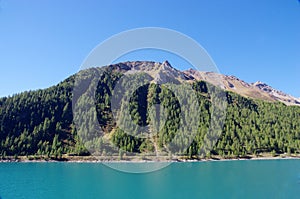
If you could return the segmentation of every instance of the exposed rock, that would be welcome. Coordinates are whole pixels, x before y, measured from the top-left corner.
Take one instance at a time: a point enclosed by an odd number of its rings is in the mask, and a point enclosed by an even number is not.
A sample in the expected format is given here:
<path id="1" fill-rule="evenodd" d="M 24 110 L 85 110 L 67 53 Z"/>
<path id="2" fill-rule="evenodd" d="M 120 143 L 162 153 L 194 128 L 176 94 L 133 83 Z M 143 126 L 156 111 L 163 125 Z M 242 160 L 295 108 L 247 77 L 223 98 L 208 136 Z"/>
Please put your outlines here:
<path id="1" fill-rule="evenodd" d="M 260 81 L 250 84 L 234 76 L 229 76 L 216 73 L 212 72 L 208 72 L 198 71 L 193 69 L 189 69 L 184 71 L 180 71 L 172 67 L 168 61 L 164 61 L 163 63 L 146 61 L 134 61 L 132 62 L 126 62 L 120 63 L 114 66 L 116 70 L 126 71 L 128 73 L 144 72 L 148 74 L 153 78 L 153 82 L 160 84 L 167 83 L 175 83 L 175 84 L 186 81 L 191 81 L 200 80 L 208 82 L 212 84 L 220 87 L 223 89 L 237 93 L 244 96 L 259 99 L 270 101 L 279 101 L 284 103 L 288 105 L 300 105 L 300 99 L 284 93 L 273 88 L 265 83 Z"/>

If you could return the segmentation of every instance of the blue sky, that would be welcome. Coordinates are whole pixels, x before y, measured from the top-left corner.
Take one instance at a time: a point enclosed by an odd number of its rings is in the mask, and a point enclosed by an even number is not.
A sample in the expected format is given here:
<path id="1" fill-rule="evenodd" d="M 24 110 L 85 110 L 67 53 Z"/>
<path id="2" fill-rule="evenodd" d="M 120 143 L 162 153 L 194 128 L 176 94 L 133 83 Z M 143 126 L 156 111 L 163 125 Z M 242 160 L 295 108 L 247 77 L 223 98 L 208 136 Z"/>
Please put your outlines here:
<path id="1" fill-rule="evenodd" d="M 276 88 L 300 98 L 300 80 L 299 76 L 300 68 L 300 4 L 298 0 L 228 0 L 168 1 L 154 0 L 150 1 L 138 0 L 116 1 L 85 1 L 31 0 L 27 1 L 11 0 L 0 0 L 0 64 L 1 68 L 0 79 L 0 97 L 23 91 L 49 87 L 57 83 L 78 71 L 84 59 L 95 46 L 111 36 L 125 30 L 143 27 L 162 27 L 176 30 L 193 38 L 207 50 L 217 65 L 221 73 L 236 76 L 248 82 L 263 81 Z M 132 59 L 145 60 L 164 61 L 164 56 L 154 56 L 149 53 L 136 53 L 131 56 Z M 183 63 L 170 60 L 171 64 L 181 68 L 186 67 L 179 65 Z"/>

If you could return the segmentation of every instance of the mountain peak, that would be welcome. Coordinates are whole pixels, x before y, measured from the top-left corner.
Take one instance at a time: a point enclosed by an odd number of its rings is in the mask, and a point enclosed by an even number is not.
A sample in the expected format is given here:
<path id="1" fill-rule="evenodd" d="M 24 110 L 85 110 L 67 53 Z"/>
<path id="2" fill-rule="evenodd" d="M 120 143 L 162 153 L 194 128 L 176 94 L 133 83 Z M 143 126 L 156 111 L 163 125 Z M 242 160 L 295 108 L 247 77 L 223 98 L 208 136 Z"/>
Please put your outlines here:
<path id="1" fill-rule="evenodd" d="M 170 63 L 166 60 L 161 64 L 165 66 L 172 67 L 173 68 Z"/>
<path id="2" fill-rule="evenodd" d="M 205 81 L 210 83 L 223 89 L 237 93 L 243 96 L 269 101 L 273 102 L 278 101 L 282 102 L 288 105 L 300 105 L 300 99 L 296 98 L 281 91 L 275 89 L 270 86 L 262 81 L 258 81 L 254 83 L 248 83 L 234 76 L 224 75 L 213 72 L 209 72 L 199 71 L 194 69 L 190 69 L 183 71 L 181 71 L 171 66 L 169 61 L 165 60 L 164 62 L 142 61 L 130 61 L 112 65 L 112 67 L 117 67 L 117 69 L 127 73 L 131 73 L 142 72 L 146 73 L 152 77 L 152 81 L 158 84 L 169 83 L 178 83 L 188 81 Z"/>
<path id="3" fill-rule="evenodd" d="M 261 81 L 257 81 L 257 82 L 251 84 L 254 86 L 260 87 L 264 87 L 269 86 L 269 85 Z"/>
<path id="4" fill-rule="evenodd" d="M 300 100 L 299 99 L 285 93 L 279 90 L 277 90 L 265 83 L 260 81 L 256 81 L 258 82 L 252 83 L 253 86 L 266 93 L 270 95 L 271 97 L 272 98 L 277 101 L 280 101 L 288 105 L 294 105 L 294 104 L 298 105 L 300 104 Z"/>

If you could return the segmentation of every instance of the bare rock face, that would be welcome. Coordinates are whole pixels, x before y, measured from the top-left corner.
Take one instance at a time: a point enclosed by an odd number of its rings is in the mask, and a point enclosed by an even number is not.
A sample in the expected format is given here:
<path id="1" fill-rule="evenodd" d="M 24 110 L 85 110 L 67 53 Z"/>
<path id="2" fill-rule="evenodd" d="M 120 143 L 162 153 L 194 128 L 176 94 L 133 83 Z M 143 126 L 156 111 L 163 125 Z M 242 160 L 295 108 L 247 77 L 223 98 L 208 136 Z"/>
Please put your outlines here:
<path id="1" fill-rule="evenodd" d="M 171 64 L 167 61 L 162 62 L 164 63 L 145 61 L 135 61 L 131 62 L 124 62 L 112 66 L 117 66 L 117 70 L 125 71 L 129 74 L 131 73 L 142 72 L 146 73 L 152 77 L 154 82 L 159 84 L 168 83 L 173 83 L 177 84 L 181 82 L 202 81 L 208 82 L 225 90 L 231 91 L 239 94 L 243 96 L 258 99 L 274 102 L 275 101 L 279 101 L 284 103 L 287 105 L 300 105 L 300 99 L 287 94 L 281 91 L 279 91 L 264 83 L 260 81 L 251 84 L 244 81 L 234 76 L 229 76 L 216 73 L 212 72 L 206 72 L 190 69 L 183 71 L 178 70 L 171 66 Z"/>
<path id="2" fill-rule="evenodd" d="M 161 84 L 162 83 L 173 83 L 177 84 L 181 82 L 181 81 L 192 80 L 191 77 L 186 76 L 184 73 L 172 67 L 168 61 L 166 61 L 162 63 L 160 68 L 159 68 L 158 72 L 155 76 L 154 82 Z"/>
<path id="3" fill-rule="evenodd" d="M 278 101 L 280 101 L 288 105 L 300 105 L 300 101 L 299 99 L 285 93 L 281 91 L 279 91 L 273 88 L 265 83 L 264 83 L 260 81 L 253 83 L 252 85 L 259 89 L 263 92 L 265 92 L 269 94 L 272 98 Z"/>
<path id="4" fill-rule="evenodd" d="M 191 80 L 195 80 L 192 78 L 194 77 L 188 76 L 184 73 L 172 67 L 170 63 L 168 61 L 164 61 L 163 63 L 156 62 L 140 61 L 136 61 L 134 62 L 125 62 L 118 65 L 122 66 L 124 64 L 128 66 L 127 71 L 126 69 L 126 74 L 129 74 L 141 72 L 147 73 L 149 75 L 153 78 L 153 82 L 160 84 L 167 83 L 173 83 L 177 84 L 183 81 Z M 125 68 L 124 66 L 121 68 Z"/>
<path id="5" fill-rule="evenodd" d="M 194 77 L 198 80 L 206 81 L 213 84 L 217 86 L 220 85 L 220 80 L 222 83 L 223 89 L 237 93 L 244 96 L 259 99 L 270 101 L 279 101 L 284 103 L 287 105 L 300 105 L 300 101 L 299 99 L 285 93 L 277 90 L 266 84 L 260 81 L 250 84 L 234 76 L 230 76 L 208 72 L 201 72 L 191 69 L 183 72 Z"/>

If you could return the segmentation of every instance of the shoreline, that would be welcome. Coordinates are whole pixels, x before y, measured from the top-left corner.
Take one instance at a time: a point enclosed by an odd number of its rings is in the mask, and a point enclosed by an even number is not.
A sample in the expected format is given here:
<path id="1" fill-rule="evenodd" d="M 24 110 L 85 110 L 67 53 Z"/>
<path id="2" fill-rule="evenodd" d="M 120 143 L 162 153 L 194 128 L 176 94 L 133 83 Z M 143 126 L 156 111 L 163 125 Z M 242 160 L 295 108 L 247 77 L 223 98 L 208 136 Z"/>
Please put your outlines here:
<path id="1" fill-rule="evenodd" d="M 183 157 L 175 157 L 171 159 L 165 156 L 164 159 L 153 160 L 149 159 L 143 159 L 142 157 L 130 156 L 125 157 L 121 160 L 117 157 L 113 157 L 107 158 L 109 157 L 85 156 L 64 156 L 60 159 L 54 158 L 36 157 L 32 156 L 27 157 L 25 156 L 20 156 L 16 159 L 13 157 L 8 157 L 4 159 L 0 159 L 0 163 L 11 163 L 15 162 L 26 163 L 49 163 L 53 162 L 72 163 L 171 163 L 178 162 L 176 163 L 195 162 L 209 162 L 234 161 L 257 160 L 295 160 L 300 159 L 300 155 L 283 155 L 272 156 L 268 154 L 266 155 L 255 156 L 239 157 L 227 158 L 215 156 L 210 158 L 199 158 L 191 159 Z"/>

